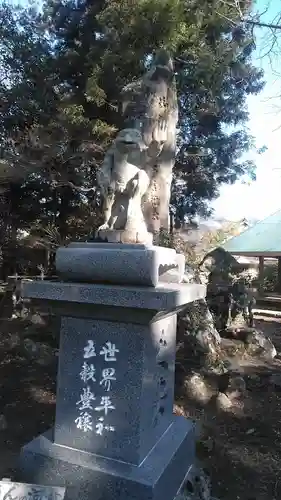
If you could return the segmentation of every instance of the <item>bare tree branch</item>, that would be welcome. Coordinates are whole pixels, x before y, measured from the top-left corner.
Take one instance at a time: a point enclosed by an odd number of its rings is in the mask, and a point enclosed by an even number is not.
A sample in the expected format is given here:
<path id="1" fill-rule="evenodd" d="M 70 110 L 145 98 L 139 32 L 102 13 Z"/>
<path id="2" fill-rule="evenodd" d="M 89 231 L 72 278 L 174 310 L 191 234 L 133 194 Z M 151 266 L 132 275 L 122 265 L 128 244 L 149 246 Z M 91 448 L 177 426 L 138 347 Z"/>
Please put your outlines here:
<path id="1" fill-rule="evenodd" d="M 279 83 L 281 76 L 280 60 L 281 48 L 281 3 L 279 12 L 270 16 L 270 11 L 276 0 L 268 0 L 266 5 L 262 11 L 258 11 L 254 10 L 247 13 L 241 9 L 242 3 L 240 0 L 219 0 L 219 3 L 225 7 L 222 12 L 216 11 L 217 15 L 229 22 L 231 26 L 244 26 L 251 27 L 252 35 L 256 42 L 257 59 L 259 59 L 262 67 L 264 59 L 270 67 L 272 75 L 275 75 Z M 277 107 L 281 111 L 279 103 L 280 101 L 281 91 L 277 90 L 271 98 L 279 101 Z M 257 30 L 259 31 L 258 37 Z M 276 108 L 274 112 L 276 113 Z"/>
<path id="2" fill-rule="evenodd" d="M 241 18 L 241 21 L 247 24 L 248 24 L 259 27 L 264 27 L 275 30 L 281 30 L 281 24 L 270 24 L 259 21 L 250 20 L 250 19 Z"/>
<path id="3" fill-rule="evenodd" d="M 84 193 L 87 193 L 93 191 L 94 193 L 97 189 L 94 185 L 94 187 L 87 188 L 81 187 L 76 185 L 70 181 L 61 181 L 61 182 L 54 180 L 53 179 L 51 183 L 54 188 L 64 187 L 70 187 L 74 190 Z"/>

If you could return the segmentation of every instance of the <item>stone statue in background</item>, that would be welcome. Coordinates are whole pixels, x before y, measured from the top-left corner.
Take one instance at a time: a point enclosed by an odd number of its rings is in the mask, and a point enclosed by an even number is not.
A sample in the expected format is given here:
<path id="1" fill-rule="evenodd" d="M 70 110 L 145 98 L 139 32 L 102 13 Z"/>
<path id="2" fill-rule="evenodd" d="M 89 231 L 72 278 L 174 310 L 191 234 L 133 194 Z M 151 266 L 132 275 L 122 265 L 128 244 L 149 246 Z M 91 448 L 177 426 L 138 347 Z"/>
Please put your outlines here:
<path id="1" fill-rule="evenodd" d="M 163 227 L 168 229 L 169 217 L 169 205 L 172 177 L 172 170 L 175 160 L 176 138 L 176 127 L 178 119 L 178 111 L 175 78 L 172 60 L 165 51 L 159 51 L 149 71 L 140 79 L 128 85 L 123 89 L 121 97 L 124 126 L 107 152 L 98 175 L 98 181 L 103 197 L 103 208 L 104 224 L 97 230 L 100 238 L 108 241 L 130 243 L 152 243 L 152 232 L 156 231 Z"/>

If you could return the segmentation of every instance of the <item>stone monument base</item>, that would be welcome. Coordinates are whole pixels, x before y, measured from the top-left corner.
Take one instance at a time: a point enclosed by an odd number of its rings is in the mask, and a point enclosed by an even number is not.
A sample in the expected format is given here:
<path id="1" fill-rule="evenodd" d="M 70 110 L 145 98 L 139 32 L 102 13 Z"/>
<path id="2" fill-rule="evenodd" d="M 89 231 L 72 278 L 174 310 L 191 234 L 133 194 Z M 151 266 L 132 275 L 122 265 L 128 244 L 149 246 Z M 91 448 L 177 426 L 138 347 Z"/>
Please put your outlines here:
<path id="1" fill-rule="evenodd" d="M 141 230 L 119 230 L 101 229 L 97 231 L 96 237 L 105 242 L 110 243 L 133 244 L 138 244 L 153 245 L 153 234 L 147 232 L 146 227 Z"/>
<path id="2" fill-rule="evenodd" d="M 68 281 L 95 282 L 109 283 L 121 285 L 130 285 L 151 286 L 156 287 L 163 282 L 172 282 L 181 283 L 185 272 L 185 256 L 177 253 L 174 249 L 150 245 L 110 243 L 70 243 L 67 247 L 60 247 L 56 253 L 56 267 L 58 275 L 63 279 Z"/>
<path id="3" fill-rule="evenodd" d="M 55 444 L 52 440 L 52 430 L 38 437 L 24 447 L 21 452 L 17 480 L 24 482 L 66 487 L 66 493 L 65 500 L 107 500 L 111 499 L 134 500 L 163 500 L 163 498 L 172 499 L 178 494 L 187 479 L 195 459 L 195 425 L 183 417 L 178 416 L 173 418 L 171 425 L 148 454 L 139 466 L 106 458 L 64 446 Z"/>

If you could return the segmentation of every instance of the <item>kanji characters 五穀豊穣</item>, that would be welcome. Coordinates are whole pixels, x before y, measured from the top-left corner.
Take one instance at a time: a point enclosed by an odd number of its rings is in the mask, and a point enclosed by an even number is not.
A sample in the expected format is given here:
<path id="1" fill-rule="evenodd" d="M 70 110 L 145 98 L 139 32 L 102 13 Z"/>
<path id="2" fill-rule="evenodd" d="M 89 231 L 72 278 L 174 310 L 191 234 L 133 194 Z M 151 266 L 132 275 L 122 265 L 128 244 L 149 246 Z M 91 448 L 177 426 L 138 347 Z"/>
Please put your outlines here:
<path id="1" fill-rule="evenodd" d="M 93 410 L 92 401 L 94 401 L 96 398 L 89 385 L 83 388 L 83 391 L 80 395 L 80 399 L 75 403 L 78 407 L 80 414 L 75 420 L 76 427 L 84 432 L 93 431 L 93 421 L 91 413 L 84 410 Z M 84 361 L 81 370 L 79 374 L 81 380 L 85 383 L 96 382 L 95 374 L 96 370 L 94 364 Z M 95 345 L 93 340 L 88 340 L 87 345 L 83 348 L 84 352 L 83 356 L 84 360 L 94 357 L 96 357 L 96 352 Z"/>
<path id="2" fill-rule="evenodd" d="M 83 431 L 84 432 L 92 431 L 93 429 L 93 422 L 91 414 L 90 414 L 87 412 L 82 412 L 75 420 L 76 425 L 78 429 Z"/>
<path id="3" fill-rule="evenodd" d="M 93 340 L 88 340 L 87 346 L 85 347 L 84 348 L 84 359 L 88 359 L 92 357 L 96 356 L 95 345 Z"/>
<path id="4" fill-rule="evenodd" d="M 76 404 L 81 414 L 75 419 L 76 427 L 84 432 L 93 431 L 94 425 L 92 415 L 90 412 L 93 408 L 92 402 L 97 399 L 89 384 L 91 382 L 96 382 L 96 369 L 95 364 L 85 361 L 89 359 L 97 356 L 96 347 L 93 340 L 88 340 L 87 344 L 84 348 L 84 353 L 83 355 L 84 361 L 79 374 L 80 378 L 87 386 L 83 388 L 83 392 L 80 394 L 80 398 Z M 109 396 L 102 396 L 99 405 L 93 409 L 97 412 L 103 412 L 104 416 L 100 416 L 95 426 L 96 434 L 102 435 L 104 430 L 109 431 L 115 431 L 115 428 L 111 425 L 106 424 L 103 417 L 108 415 L 109 410 L 116 410 Z M 99 385 L 103 387 L 106 392 L 110 392 L 112 382 L 116 380 L 116 370 L 112 367 L 107 367 L 102 369 L 102 377 L 99 382 Z M 111 362 L 116 362 L 116 354 L 120 352 L 114 343 L 107 341 L 99 352 L 99 356 L 104 356 L 104 360 L 106 363 Z"/>
<path id="5" fill-rule="evenodd" d="M 87 388 L 83 388 L 83 392 L 80 396 L 80 399 L 76 404 L 79 408 L 80 411 L 87 409 L 93 409 L 92 404 L 91 402 L 95 400 L 96 399 L 94 395 L 91 391 L 89 386 L 85 387 Z"/>
<path id="6" fill-rule="evenodd" d="M 87 382 L 91 380 L 91 381 L 96 382 L 95 375 L 96 370 L 93 364 L 91 364 L 89 365 L 88 363 L 84 362 L 82 369 L 80 373 L 80 377 L 83 382 Z"/>

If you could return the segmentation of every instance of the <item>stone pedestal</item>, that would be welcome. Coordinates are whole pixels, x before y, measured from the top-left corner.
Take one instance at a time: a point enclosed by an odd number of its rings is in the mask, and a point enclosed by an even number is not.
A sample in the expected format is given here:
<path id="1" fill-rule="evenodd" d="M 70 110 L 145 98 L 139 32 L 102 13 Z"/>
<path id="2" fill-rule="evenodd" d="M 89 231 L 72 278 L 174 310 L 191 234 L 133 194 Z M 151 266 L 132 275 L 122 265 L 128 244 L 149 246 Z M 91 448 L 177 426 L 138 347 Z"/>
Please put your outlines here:
<path id="1" fill-rule="evenodd" d="M 154 245 L 106 243 L 72 243 L 66 247 L 59 248 L 56 255 L 56 266 L 57 272 L 64 280 L 109 283 L 113 284 L 151 286 L 155 287 L 162 282 L 172 281 L 180 283 L 183 278 L 185 270 L 185 260 L 184 255 L 176 253 L 175 249 L 154 246 Z"/>
<path id="2" fill-rule="evenodd" d="M 56 282 L 29 282 L 24 285 L 24 296 L 61 316 L 59 371 L 58 376 L 55 428 L 23 447 L 20 455 L 19 480 L 27 482 L 66 487 L 66 500 L 109 500 L 116 498 L 132 500 L 161 499 L 172 500 L 180 488 L 195 458 L 194 424 L 184 418 L 173 416 L 174 378 L 176 343 L 176 314 L 185 304 L 205 297 L 205 287 L 201 285 L 167 283 L 156 287 L 129 286 Z"/>

